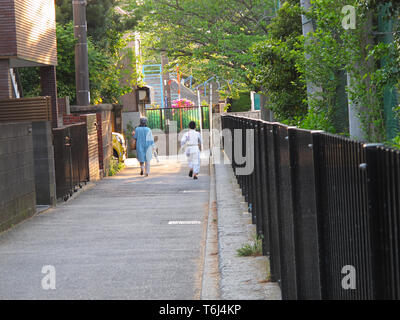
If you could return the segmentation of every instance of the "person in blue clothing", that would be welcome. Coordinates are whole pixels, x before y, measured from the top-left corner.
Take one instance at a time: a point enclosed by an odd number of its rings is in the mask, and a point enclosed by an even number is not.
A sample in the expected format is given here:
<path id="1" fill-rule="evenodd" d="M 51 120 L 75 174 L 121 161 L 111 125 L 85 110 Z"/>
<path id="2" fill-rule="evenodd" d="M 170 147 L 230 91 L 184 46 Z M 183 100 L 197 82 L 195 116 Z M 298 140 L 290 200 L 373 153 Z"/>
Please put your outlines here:
<path id="1" fill-rule="evenodd" d="M 152 157 L 154 144 L 154 140 L 151 129 L 147 127 L 147 118 L 142 117 L 144 118 L 140 118 L 140 125 L 135 129 L 134 138 L 136 140 L 136 144 L 137 158 L 140 163 L 141 170 L 140 175 L 149 176 L 150 172 L 150 164 Z"/>

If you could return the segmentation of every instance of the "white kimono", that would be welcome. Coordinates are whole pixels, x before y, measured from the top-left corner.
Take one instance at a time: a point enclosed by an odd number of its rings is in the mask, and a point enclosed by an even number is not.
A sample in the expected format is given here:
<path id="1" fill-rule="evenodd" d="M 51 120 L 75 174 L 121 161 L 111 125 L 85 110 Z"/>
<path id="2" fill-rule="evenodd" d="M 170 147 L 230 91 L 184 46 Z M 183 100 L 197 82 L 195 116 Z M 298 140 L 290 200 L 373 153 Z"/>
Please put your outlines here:
<path id="1" fill-rule="evenodd" d="M 200 133 L 192 129 L 190 129 L 183 137 L 181 141 L 181 147 L 187 146 L 186 151 L 186 155 L 188 159 L 189 168 L 194 171 L 193 172 L 194 174 L 198 174 L 200 170 L 200 150 L 199 145 L 203 144 L 202 143 L 202 139 Z"/>

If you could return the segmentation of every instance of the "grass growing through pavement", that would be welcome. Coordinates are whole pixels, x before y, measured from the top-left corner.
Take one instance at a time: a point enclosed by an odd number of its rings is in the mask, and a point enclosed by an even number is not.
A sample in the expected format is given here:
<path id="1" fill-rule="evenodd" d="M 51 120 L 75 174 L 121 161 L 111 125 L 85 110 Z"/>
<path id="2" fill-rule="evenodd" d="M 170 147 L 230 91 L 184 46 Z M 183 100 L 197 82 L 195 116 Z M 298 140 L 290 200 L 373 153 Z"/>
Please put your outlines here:
<path id="1" fill-rule="evenodd" d="M 252 241 L 244 245 L 239 249 L 237 250 L 238 256 L 244 257 L 247 256 L 261 256 L 262 254 L 262 239 L 259 235 L 255 234 Z"/>

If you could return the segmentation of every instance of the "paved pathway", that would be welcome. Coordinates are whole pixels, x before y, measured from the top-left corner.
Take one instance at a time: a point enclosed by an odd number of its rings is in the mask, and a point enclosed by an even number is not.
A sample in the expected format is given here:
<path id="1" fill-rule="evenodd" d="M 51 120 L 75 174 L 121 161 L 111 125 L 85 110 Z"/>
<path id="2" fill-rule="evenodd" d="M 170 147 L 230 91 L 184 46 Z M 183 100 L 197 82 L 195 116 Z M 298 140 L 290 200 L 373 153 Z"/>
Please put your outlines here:
<path id="1" fill-rule="evenodd" d="M 35 217 L 0 235 L 0 299 L 200 299 L 205 234 L 204 223 L 191 225 L 169 224 L 170 221 L 203 221 L 208 214 L 209 190 L 208 166 L 203 167 L 199 181 L 188 178 L 185 164 L 164 160 L 159 164 L 155 163 L 150 178 L 139 177 L 137 166 L 127 168 L 118 176 L 103 180 L 68 202 Z M 41 283 L 44 276 L 41 269 L 45 265 L 54 266 L 56 271 L 56 290 L 43 290 Z"/>

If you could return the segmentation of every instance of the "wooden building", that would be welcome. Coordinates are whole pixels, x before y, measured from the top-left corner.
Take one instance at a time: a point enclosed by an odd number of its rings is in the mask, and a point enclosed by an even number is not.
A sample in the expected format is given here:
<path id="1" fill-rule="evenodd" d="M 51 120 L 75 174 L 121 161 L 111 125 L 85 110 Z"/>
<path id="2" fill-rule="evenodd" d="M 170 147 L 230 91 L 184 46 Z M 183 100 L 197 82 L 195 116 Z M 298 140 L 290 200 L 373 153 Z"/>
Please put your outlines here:
<path id="1" fill-rule="evenodd" d="M 56 33 L 55 10 L 55 0 L 0 0 L 0 99 L 20 98 L 16 77 L 16 69 L 22 67 L 40 67 L 42 96 L 51 96 L 52 121 L 53 127 L 57 127 L 57 95 L 56 82 L 57 48 Z"/>

